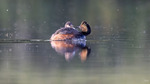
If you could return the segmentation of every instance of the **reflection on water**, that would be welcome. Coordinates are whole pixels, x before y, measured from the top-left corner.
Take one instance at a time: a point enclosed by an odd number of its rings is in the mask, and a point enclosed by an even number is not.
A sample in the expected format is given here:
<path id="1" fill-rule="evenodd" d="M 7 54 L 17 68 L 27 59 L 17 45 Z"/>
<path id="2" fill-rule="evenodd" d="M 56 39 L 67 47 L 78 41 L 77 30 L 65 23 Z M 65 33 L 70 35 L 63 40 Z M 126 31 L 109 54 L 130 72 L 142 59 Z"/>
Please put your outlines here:
<path id="1" fill-rule="evenodd" d="M 88 58 L 87 57 L 90 53 L 91 49 L 90 48 L 86 46 L 86 41 L 85 40 L 77 41 L 73 41 L 69 40 L 71 41 L 51 41 L 51 45 L 56 51 L 57 52 L 61 54 L 65 55 L 65 59 L 68 61 L 70 61 L 73 57 L 75 54 L 76 53 L 79 51 L 79 53 L 81 61 L 84 61 Z"/>
<path id="2" fill-rule="evenodd" d="M 100 84 L 98 83 L 107 84 L 140 84 L 144 83 L 148 84 L 150 83 L 149 68 L 150 63 L 149 40 L 144 40 L 147 41 L 147 47 L 142 44 L 134 44 L 134 41 L 129 39 L 104 39 L 102 40 L 86 40 L 87 44 L 91 47 L 92 51 L 89 55 L 89 58 L 85 61 L 84 61 L 87 57 L 87 50 L 89 53 L 90 49 L 84 43 L 76 44 L 68 42 L 63 42 L 55 41 L 50 43 L 53 45 L 50 45 L 49 41 L 45 42 L 34 42 L 25 42 L 22 41 L 18 43 L 16 42 L 12 42 L 7 43 L 4 42 L 0 44 L 0 82 L 3 84 L 10 84 L 14 83 L 25 84 L 32 84 L 34 83 L 39 84 L 43 83 L 50 84 L 48 83 L 59 84 L 72 84 L 76 83 L 81 84 L 89 84 L 93 83 Z M 72 57 L 74 55 L 73 59 L 69 62 L 66 61 L 63 56 L 60 56 L 57 52 L 61 53 L 65 55 L 66 52 L 68 54 L 65 56 L 71 56 Z M 69 57 L 65 58 L 67 59 L 67 60 L 71 58 Z M 81 53 L 78 55 L 75 54 Z M 52 46 L 53 48 L 50 47 Z M 80 62 L 83 61 L 85 62 Z"/>

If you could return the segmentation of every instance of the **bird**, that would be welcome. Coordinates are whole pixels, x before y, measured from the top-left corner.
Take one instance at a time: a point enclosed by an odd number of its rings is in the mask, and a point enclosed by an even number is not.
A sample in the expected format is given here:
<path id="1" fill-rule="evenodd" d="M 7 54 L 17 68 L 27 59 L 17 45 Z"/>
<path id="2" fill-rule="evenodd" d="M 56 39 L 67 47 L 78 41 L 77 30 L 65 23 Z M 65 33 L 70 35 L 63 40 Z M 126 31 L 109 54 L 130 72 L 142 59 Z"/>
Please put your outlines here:
<path id="1" fill-rule="evenodd" d="M 87 35 L 89 35 L 91 33 L 91 29 L 89 24 L 85 21 L 82 21 L 79 27 L 78 25 L 78 28 L 75 28 L 71 22 L 69 21 L 68 20 L 65 24 L 65 26 L 59 29 L 53 34 L 52 35 L 50 39 L 52 41 L 59 41 L 74 40 L 85 40 Z"/>

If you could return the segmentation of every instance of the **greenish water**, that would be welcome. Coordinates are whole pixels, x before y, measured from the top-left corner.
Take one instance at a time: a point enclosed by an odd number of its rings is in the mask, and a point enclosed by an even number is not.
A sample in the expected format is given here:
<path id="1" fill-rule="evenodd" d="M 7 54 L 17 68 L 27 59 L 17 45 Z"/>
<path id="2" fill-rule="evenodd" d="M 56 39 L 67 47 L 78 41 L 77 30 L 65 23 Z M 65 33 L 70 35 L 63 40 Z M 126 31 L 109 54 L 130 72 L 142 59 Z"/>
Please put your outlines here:
<path id="1" fill-rule="evenodd" d="M 56 0 L 43 0 L 45 1 L 37 0 L 24 1 L 22 0 L 1 0 L 0 3 L 0 84 L 55 84 L 119 84 L 149 84 L 150 82 L 150 41 L 149 36 L 150 38 L 150 1 L 135 1 L 125 0 L 127 1 L 109 0 L 105 1 L 103 0 L 99 0 L 95 1 L 91 0 L 82 1 L 78 0 L 71 1 L 63 0 L 62 1 Z M 66 21 L 71 21 L 75 26 L 79 26 L 82 20 L 86 20 L 90 25 L 92 29 L 92 33 L 87 37 L 87 41 L 80 42 L 75 44 L 71 43 L 56 42 L 52 43 L 49 39 L 54 32 L 61 27 L 63 27 Z M 87 50 L 89 55 L 85 55 Z M 64 46 L 58 46 L 62 44 Z"/>

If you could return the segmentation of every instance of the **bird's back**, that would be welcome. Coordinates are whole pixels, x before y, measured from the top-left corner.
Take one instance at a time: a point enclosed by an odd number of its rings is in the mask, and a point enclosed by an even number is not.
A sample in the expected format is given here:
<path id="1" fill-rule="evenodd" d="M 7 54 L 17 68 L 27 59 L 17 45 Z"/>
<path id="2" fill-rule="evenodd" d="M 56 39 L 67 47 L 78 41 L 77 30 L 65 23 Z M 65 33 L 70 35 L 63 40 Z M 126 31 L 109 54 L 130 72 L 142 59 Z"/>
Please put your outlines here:
<path id="1" fill-rule="evenodd" d="M 73 28 L 62 28 L 58 30 L 53 34 L 75 34 L 73 35 L 79 34 L 79 31 Z"/>

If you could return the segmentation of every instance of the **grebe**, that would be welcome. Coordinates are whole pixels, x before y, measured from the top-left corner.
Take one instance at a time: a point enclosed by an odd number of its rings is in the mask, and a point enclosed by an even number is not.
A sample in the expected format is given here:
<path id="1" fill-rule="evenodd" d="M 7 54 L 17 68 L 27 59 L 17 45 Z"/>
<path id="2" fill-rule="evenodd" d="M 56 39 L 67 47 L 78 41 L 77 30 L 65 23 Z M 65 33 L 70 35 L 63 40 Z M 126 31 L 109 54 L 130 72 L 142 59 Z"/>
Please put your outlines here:
<path id="1" fill-rule="evenodd" d="M 77 40 L 82 40 L 80 39 L 85 40 L 86 37 L 85 36 L 89 35 L 91 33 L 91 29 L 89 25 L 86 21 L 82 21 L 79 27 L 80 30 L 75 29 L 75 28 L 69 20 L 68 22 L 66 22 L 65 26 L 63 28 L 59 29 L 51 36 L 50 40 L 52 41 L 63 40 L 61 41 L 68 40 L 72 40 L 76 39 Z"/>

